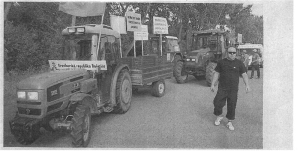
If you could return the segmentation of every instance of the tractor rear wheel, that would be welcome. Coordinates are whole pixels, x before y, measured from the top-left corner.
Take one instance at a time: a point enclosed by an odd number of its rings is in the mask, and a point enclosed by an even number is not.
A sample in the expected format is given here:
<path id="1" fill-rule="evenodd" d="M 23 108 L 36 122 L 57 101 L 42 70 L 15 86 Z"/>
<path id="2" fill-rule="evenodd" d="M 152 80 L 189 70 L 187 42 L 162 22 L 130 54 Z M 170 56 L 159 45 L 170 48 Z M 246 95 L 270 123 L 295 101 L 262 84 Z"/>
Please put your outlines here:
<path id="1" fill-rule="evenodd" d="M 74 113 L 72 121 L 72 129 L 71 133 L 72 139 L 72 144 L 76 147 L 86 147 L 88 144 L 90 140 L 91 136 L 90 125 L 91 127 L 91 116 L 90 109 L 88 106 L 81 104 L 80 104 L 76 107 L 76 111 Z"/>
<path id="2" fill-rule="evenodd" d="M 132 87 L 131 78 L 129 74 L 128 70 L 122 70 L 119 74 L 118 76 L 116 88 L 116 102 L 117 104 L 114 110 L 114 113 L 122 114 L 127 112 L 129 110 L 131 103 L 132 91 Z"/>
<path id="3" fill-rule="evenodd" d="M 208 86 L 211 86 L 212 81 L 214 73 L 215 73 L 215 68 L 217 65 L 217 63 L 213 62 L 209 62 L 207 66 L 206 67 L 206 76 L 205 76 L 207 83 Z"/>
<path id="4" fill-rule="evenodd" d="M 186 82 L 188 78 L 188 75 L 185 71 L 184 66 L 182 61 L 178 61 L 178 63 L 177 61 L 173 70 L 173 74 L 178 84 L 179 83 L 181 84 Z"/>

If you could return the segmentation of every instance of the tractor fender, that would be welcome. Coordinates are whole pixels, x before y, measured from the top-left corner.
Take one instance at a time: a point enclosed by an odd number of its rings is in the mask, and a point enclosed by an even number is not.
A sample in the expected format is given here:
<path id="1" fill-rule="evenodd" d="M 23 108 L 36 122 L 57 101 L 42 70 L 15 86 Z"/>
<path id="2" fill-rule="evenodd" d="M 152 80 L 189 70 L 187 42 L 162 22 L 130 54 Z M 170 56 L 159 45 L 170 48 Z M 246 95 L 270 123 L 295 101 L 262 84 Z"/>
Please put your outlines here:
<path id="1" fill-rule="evenodd" d="M 114 74 L 113 72 L 112 78 L 110 90 L 110 100 L 113 106 L 116 105 L 116 89 L 117 79 L 119 74 L 122 69 L 127 69 L 128 71 L 130 70 L 128 66 L 129 65 L 122 64 L 120 65 L 118 65 L 115 69 Z"/>
<path id="2" fill-rule="evenodd" d="M 92 96 L 88 94 L 84 93 L 77 93 L 73 95 L 72 95 L 69 100 L 71 101 L 71 104 L 78 104 L 76 103 L 84 104 L 90 107 L 91 111 L 91 113 L 96 113 L 97 111 L 97 106 L 96 102 Z"/>
<path id="3" fill-rule="evenodd" d="M 179 61 L 177 60 L 182 60 L 183 58 L 183 57 L 182 53 L 178 52 L 177 52 L 173 54 L 172 57 L 171 62 L 174 62 L 172 61 L 176 60 Z M 181 58 L 176 58 L 176 56 L 179 56 Z"/>

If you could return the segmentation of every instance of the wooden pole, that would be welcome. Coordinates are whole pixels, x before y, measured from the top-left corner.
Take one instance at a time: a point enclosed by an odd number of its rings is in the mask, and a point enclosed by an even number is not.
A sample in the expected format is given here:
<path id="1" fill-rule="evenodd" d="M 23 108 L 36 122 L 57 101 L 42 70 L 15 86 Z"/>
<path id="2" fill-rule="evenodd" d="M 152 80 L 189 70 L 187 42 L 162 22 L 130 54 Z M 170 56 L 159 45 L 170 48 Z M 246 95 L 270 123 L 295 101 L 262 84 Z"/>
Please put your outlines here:
<path id="1" fill-rule="evenodd" d="M 136 45 L 135 36 L 134 39 L 134 57 L 136 57 Z"/>
<path id="2" fill-rule="evenodd" d="M 162 34 L 160 34 L 160 41 L 159 39 L 160 43 L 159 41 L 160 47 L 161 57 L 162 55 Z"/>
<path id="3" fill-rule="evenodd" d="M 142 57 L 144 55 L 143 46 L 143 39 L 142 42 Z"/>

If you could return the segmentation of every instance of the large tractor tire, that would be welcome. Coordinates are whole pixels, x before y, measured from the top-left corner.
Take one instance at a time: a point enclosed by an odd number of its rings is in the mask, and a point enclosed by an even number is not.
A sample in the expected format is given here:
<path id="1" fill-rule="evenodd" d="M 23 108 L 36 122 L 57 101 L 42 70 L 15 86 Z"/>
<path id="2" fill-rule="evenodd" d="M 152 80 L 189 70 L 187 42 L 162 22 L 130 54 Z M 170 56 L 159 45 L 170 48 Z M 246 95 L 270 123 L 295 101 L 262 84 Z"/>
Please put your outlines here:
<path id="1" fill-rule="evenodd" d="M 212 81 L 214 73 L 215 73 L 215 68 L 217 65 L 217 63 L 213 62 L 209 62 L 207 66 L 206 67 L 206 76 L 205 76 L 207 83 L 208 86 L 211 86 Z"/>
<path id="2" fill-rule="evenodd" d="M 117 104 L 114 110 L 114 113 L 122 114 L 126 113 L 129 109 L 131 104 L 132 92 L 132 87 L 131 78 L 129 74 L 128 70 L 121 70 L 118 76 L 116 88 L 116 102 Z"/>
<path id="3" fill-rule="evenodd" d="M 86 147 L 88 144 L 90 140 L 91 136 L 91 129 L 90 131 L 91 123 L 91 116 L 90 109 L 88 106 L 81 104 L 79 104 L 76 108 L 76 109 L 73 116 L 72 123 L 72 132 L 71 130 L 72 142 L 73 146 L 78 147 Z"/>
<path id="4" fill-rule="evenodd" d="M 40 127 L 36 126 L 37 127 L 32 127 L 32 129 L 24 129 L 20 128 L 20 130 L 13 131 L 15 132 L 13 134 L 15 138 L 20 144 L 26 145 L 31 144 L 36 140 L 37 140 L 40 135 Z M 17 127 L 11 127 L 14 129 Z"/>
<path id="5" fill-rule="evenodd" d="M 177 82 L 177 83 L 181 84 L 186 82 L 188 78 L 188 75 L 185 71 L 184 66 L 182 61 L 178 61 L 175 65 L 174 69 L 173 70 L 173 74 Z"/>
<path id="6" fill-rule="evenodd" d="M 163 79 L 152 83 L 152 95 L 156 96 L 157 97 L 162 97 L 165 93 L 165 87 L 166 89 L 165 85 L 165 81 Z"/>

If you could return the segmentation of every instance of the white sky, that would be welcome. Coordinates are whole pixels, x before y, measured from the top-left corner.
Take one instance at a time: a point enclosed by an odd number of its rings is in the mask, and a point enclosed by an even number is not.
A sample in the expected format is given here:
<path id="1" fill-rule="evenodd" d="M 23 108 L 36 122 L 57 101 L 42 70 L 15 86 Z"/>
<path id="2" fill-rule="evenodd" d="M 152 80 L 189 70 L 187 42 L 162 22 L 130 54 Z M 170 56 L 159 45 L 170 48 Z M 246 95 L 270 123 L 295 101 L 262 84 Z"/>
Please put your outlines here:
<path id="1" fill-rule="evenodd" d="M 251 5 L 253 5 L 252 8 L 252 14 L 260 16 L 263 15 L 263 4 L 261 3 L 244 3 L 244 6 L 249 5 L 253 4 Z"/>

